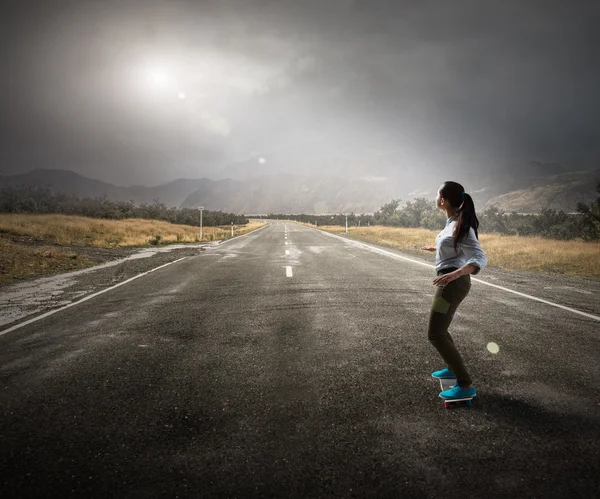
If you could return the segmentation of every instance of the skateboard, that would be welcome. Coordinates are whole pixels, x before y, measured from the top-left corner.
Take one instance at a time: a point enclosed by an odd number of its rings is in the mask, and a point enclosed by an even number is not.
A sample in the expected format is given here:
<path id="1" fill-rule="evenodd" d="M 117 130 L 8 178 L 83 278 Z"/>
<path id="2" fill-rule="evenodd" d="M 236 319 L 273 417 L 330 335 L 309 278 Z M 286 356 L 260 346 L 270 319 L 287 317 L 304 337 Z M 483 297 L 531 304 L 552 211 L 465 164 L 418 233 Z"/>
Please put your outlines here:
<path id="1" fill-rule="evenodd" d="M 440 396 L 444 401 L 444 407 L 449 408 L 451 404 L 460 402 L 464 402 L 468 408 L 472 406 L 472 401 L 473 397 L 469 397 L 457 399 L 446 399 Z M 453 387 L 456 382 L 456 378 L 448 378 L 444 379 L 439 379 L 440 383 L 440 392 L 447 390 Z"/>

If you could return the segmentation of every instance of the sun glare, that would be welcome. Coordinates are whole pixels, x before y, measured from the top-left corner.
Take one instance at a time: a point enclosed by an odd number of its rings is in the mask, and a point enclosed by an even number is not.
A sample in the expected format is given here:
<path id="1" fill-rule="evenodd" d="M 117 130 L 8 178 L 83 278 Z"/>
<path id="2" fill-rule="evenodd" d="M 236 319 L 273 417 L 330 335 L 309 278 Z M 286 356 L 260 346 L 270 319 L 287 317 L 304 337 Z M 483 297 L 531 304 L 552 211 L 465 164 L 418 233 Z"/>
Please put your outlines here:
<path id="1" fill-rule="evenodd" d="M 167 73 L 162 70 L 153 70 L 149 72 L 149 77 L 150 83 L 158 87 L 163 86 L 167 83 L 168 78 L 167 77 Z"/>
<path id="2" fill-rule="evenodd" d="M 174 87 L 175 82 L 172 74 L 164 68 L 158 67 L 151 67 L 146 69 L 143 75 L 142 74 L 143 81 L 148 88 L 155 91 L 164 91 L 175 90 Z M 178 95 L 176 91 L 174 95 Z"/>

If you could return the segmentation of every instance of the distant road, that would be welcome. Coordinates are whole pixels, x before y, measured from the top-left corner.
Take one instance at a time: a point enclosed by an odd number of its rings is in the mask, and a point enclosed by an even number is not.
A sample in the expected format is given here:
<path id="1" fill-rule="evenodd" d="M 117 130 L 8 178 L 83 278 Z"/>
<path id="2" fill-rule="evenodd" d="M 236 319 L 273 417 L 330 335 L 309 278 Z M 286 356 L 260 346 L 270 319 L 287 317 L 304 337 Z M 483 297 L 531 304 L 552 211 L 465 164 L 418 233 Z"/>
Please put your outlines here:
<path id="1" fill-rule="evenodd" d="M 443 365 L 427 339 L 427 323 L 433 291 L 434 269 L 360 247 L 325 233 L 293 223 L 275 222 L 270 226 L 159 269 L 88 300 L 0 336 L 0 497 L 437 497 L 459 495 L 470 497 L 596 497 L 600 486 L 600 323 L 596 320 L 475 282 L 450 327 L 479 391 L 472 408 L 445 409 L 430 373 Z M 585 291 L 563 304 L 598 315 L 597 298 Z M 524 284 L 531 293 L 551 299 L 543 277 Z M 497 355 L 486 350 L 490 341 L 500 345 Z"/>

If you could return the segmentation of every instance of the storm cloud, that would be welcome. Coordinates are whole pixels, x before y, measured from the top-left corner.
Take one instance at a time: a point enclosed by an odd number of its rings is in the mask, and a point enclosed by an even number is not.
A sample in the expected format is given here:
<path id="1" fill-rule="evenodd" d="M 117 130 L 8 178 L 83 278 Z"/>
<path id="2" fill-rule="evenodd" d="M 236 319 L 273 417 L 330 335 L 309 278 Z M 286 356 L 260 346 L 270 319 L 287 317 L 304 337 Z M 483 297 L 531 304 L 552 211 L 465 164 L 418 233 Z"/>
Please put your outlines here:
<path id="1" fill-rule="evenodd" d="M 120 1 L 20 2 L 2 17 L 0 40 L 4 68 L 1 86 L 2 173 L 19 173 L 35 168 L 64 168 L 117 184 L 154 184 L 178 177 L 219 177 L 227 165 L 260 156 L 280 171 L 308 173 L 312 164 L 353 162 L 352 175 L 368 175 L 379 158 L 385 157 L 395 172 L 448 168 L 460 171 L 497 168 L 509 161 L 551 160 L 573 168 L 595 164 L 600 152 L 600 106 L 599 7 L 597 2 L 371 1 L 332 0 L 276 1 L 221 0 L 203 1 Z"/>

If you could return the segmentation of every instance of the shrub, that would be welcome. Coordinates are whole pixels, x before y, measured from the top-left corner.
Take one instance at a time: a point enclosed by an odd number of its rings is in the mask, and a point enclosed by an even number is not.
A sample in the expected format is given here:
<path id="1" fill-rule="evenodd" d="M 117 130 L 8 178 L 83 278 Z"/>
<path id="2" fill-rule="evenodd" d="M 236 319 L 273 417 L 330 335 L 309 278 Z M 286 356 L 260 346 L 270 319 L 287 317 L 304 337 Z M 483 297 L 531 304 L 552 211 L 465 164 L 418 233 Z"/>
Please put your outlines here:
<path id="1" fill-rule="evenodd" d="M 149 241 L 149 243 L 153 245 L 159 245 L 162 239 L 162 236 L 157 234 L 152 238 Z"/>

